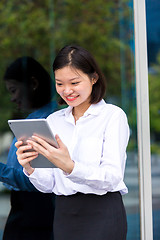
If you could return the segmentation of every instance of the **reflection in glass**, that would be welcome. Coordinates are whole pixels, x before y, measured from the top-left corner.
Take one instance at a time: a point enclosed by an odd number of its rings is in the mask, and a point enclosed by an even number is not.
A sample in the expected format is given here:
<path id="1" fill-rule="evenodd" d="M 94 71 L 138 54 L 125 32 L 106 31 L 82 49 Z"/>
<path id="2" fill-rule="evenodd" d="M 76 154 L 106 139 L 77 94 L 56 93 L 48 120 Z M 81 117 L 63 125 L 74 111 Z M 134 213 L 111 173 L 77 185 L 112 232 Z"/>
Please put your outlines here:
<path id="1" fill-rule="evenodd" d="M 12 95 L 12 100 L 14 104 L 10 101 L 10 97 L 6 88 L 3 78 L 6 67 L 7 66 L 21 56 L 31 56 L 40 62 L 48 72 L 51 72 L 51 66 L 54 54 L 53 49 L 54 44 L 53 39 L 54 31 L 53 33 L 52 14 L 50 14 L 51 8 L 50 3 L 53 1 L 23 1 L 15 0 L 14 2 L 1 0 L 0 5 L 0 24 L 1 28 L 0 35 L 0 62 L 1 66 L 0 71 L 0 142 L 0 162 L 6 163 L 8 152 L 12 138 L 8 125 L 7 120 L 14 118 L 24 118 L 33 110 L 39 106 L 29 106 L 29 102 L 25 101 L 24 96 L 31 94 L 30 89 L 24 92 L 21 96 L 17 93 L 19 96 Z M 9 193 L 0 182 L 0 240 L 6 219 L 10 210 Z M 12 87 L 13 92 L 16 84 L 20 90 L 25 86 L 21 83 L 17 84 L 17 82 L 13 81 L 9 83 L 8 89 Z"/>
<path id="2" fill-rule="evenodd" d="M 4 239 L 14 238 L 12 239 L 20 238 L 22 239 L 33 237 L 53 239 L 53 227 L 54 205 L 54 194 L 43 194 L 37 191 L 24 174 L 22 167 L 18 162 L 16 154 L 17 149 L 15 146 L 16 139 L 14 137 L 12 143 L 8 143 L 9 153 L 5 160 L 8 159 L 6 164 L 0 162 L 0 179 L 4 184 L 7 189 L 11 190 L 11 209 L 6 222 L 3 235 Z M 25 56 L 17 59 L 12 63 L 7 68 L 3 77 L 7 88 L 11 96 L 11 101 L 17 106 L 17 113 L 19 112 L 23 114 L 30 113 L 26 118 L 45 118 L 54 111 L 56 110 L 57 105 L 55 101 L 51 102 L 53 93 L 52 88 L 52 80 L 47 71 L 43 68 L 41 64 L 31 57 Z M 24 116 L 15 115 L 11 118 L 24 118 Z M 40 219 L 37 215 L 41 213 L 42 218 Z M 24 205 L 27 200 L 28 204 Z"/>
<path id="3" fill-rule="evenodd" d="M 43 106 L 51 101 L 52 87 L 52 83 L 51 78 L 47 72 L 45 70 L 36 60 L 31 57 L 21 57 L 14 61 L 6 70 L 5 75 L 4 73 L 4 78 L 7 89 L 9 92 L 11 96 L 11 102 L 15 103 L 17 105 L 17 109 L 21 111 L 26 111 L 30 112 L 39 108 Z"/>
<path id="4" fill-rule="evenodd" d="M 160 66 L 160 37 L 159 33 L 160 25 L 159 17 L 160 11 L 160 2 L 157 0 L 151 1 L 153 0 L 146 0 L 146 5 L 147 27 L 147 32 L 148 32 L 147 36 L 148 56 L 149 78 L 149 92 L 150 114 L 150 122 L 151 144 L 151 152 L 152 186 L 152 190 L 153 224 L 153 232 L 154 240 L 159 240 L 160 238 L 160 192 L 159 181 L 160 183 L 160 123 Z"/>

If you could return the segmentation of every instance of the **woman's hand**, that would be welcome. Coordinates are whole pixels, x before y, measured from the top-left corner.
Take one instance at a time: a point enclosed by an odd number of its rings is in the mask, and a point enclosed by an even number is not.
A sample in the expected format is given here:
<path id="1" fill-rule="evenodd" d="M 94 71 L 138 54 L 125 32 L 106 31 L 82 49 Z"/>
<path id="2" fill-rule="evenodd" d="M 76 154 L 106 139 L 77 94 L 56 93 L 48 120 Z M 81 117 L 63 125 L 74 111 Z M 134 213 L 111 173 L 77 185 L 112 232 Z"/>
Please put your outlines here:
<path id="1" fill-rule="evenodd" d="M 22 145 L 23 143 L 23 141 L 17 141 L 15 144 L 15 145 L 18 149 L 16 153 L 17 154 L 17 158 L 21 166 L 24 167 L 27 172 L 29 175 L 33 173 L 34 172 L 34 168 L 31 167 L 30 162 L 31 161 L 37 157 L 38 155 L 38 153 L 34 151 L 33 150 L 31 145 Z M 33 151 L 28 151 L 31 150 Z"/>
<path id="2" fill-rule="evenodd" d="M 55 137 L 59 146 L 59 148 L 56 148 L 52 146 L 44 140 L 36 136 L 32 136 L 32 138 L 36 141 L 28 140 L 26 141 L 32 146 L 35 151 L 43 155 L 44 156 L 51 162 L 56 166 L 65 172 L 70 174 L 72 171 L 74 166 L 74 162 L 72 161 L 69 153 L 67 148 L 61 140 L 57 134 Z"/>

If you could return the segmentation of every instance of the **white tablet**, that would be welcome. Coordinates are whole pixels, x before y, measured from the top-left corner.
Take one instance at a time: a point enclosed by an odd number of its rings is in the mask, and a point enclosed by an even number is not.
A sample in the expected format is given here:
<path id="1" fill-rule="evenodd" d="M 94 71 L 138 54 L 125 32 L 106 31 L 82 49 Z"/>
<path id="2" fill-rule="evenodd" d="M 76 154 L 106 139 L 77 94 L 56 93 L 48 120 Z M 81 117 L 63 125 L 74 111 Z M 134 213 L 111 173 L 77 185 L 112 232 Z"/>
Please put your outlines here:
<path id="1" fill-rule="evenodd" d="M 55 147 L 58 148 L 58 145 L 54 136 L 51 129 L 50 128 L 46 119 L 23 119 L 21 120 L 8 120 L 8 123 L 17 140 L 22 140 L 26 145 L 26 140 L 32 137 L 32 135 L 36 135 L 47 141 L 49 143 Z M 30 162 L 32 167 L 35 168 L 52 168 L 57 167 L 46 158 L 43 155 L 39 154 L 37 158 L 36 158 Z"/>

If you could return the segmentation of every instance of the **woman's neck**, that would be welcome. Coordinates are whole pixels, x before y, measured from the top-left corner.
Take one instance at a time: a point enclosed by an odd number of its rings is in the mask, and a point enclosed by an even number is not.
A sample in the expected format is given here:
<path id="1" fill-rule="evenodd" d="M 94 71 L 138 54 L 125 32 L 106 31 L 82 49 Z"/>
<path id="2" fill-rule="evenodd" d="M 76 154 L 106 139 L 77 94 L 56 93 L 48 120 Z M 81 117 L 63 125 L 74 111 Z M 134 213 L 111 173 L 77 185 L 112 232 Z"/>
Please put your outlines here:
<path id="1" fill-rule="evenodd" d="M 82 117 L 86 111 L 90 106 L 92 104 L 89 104 L 83 108 L 79 106 L 77 107 L 73 107 L 72 112 L 73 115 L 76 122 L 80 117 Z"/>

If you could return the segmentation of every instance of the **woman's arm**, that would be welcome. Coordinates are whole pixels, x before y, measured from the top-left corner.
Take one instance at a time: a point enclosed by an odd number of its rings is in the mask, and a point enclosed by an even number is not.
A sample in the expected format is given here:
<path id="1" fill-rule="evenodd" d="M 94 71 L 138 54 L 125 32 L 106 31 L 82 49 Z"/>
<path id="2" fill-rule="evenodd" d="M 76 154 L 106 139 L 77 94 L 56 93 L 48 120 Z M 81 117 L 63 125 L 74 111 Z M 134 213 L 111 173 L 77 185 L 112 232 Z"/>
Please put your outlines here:
<path id="1" fill-rule="evenodd" d="M 101 158 L 96 162 L 99 162 L 99 165 L 92 164 L 92 159 L 94 152 L 96 154 L 96 146 L 93 146 L 93 151 L 89 154 L 87 153 L 90 159 L 89 163 L 82 161 L 75 161 L 75 165 L 73 170 L 70 175 L 65 176 L 71 180 L 71 181 L 89 186 L 94 189 L 100 190 L 111 191 L 121 188 L 125 188 L 125 185 L 123 181 L 126 161 L 126 149 L 128 144 L 129 136 L 129 128 L 127 118 L 124 112 L 120 110 L 114 113 L 106 127 L 104 132 L 103 143 L 101 147 L 102 151 L 101 154 Z"/>
<path id="2" fill-rule="evenodd" d="M 0 181 L 4 183 L 5 187 L 6 187 L 11 190 L 22 191 L 37 191 L 37 190 L 25 175 L 23 172 L 23 170 L 22 166 L 18 162 L 16 153 L 17 149 L 15 146 L 16 138 L 14 138 L 10 147 L 10 148 L 7 159 L 7 164 L 1 163 L 0 164 Z"/>
<path id="3" fill-rule="evenodd" d="M 0 181 L 8 185 L 9 185 L 9 189 L 17 190 L 18 191 L 37 191 L 37 190 L 29 180 L 27 176 L 23 173 L 23 169 L 17 169 L 13 167 L 8 166 L 7 164 L 1 163 L 0 164 Z"/>
<path id="4" fill-rule="evenodd" d="M 26 176 L 31 177 L 30 180 L 32 183 L 39 191 L 47 193 L 51 193 L 53 189 L 54 183 L 54 179 L 53 172 L 52 168 L 37 168 L 35 169 L 31 167 L 30 162 L 38 156 L 38 153 L 41 153 L 41 151 L 38 152 L 37 149 L 38 148 L 42 149 L 42 146 L 37 143 L 36 143 L 32 141 L 28 141 L 34 144 L 35 145 L 39 147 L 32 148 L 34 147 L 30 144 L 23 146 L 23 142 L 22 141 L 18 141 L 14 144 L 17 148 L 18 149 L 16 153 L 17 155 L 17 159 L 24 169 L 25 170 L 23 170 Z M 35 151 L 31 151 L 27 152 L 27 150 L 33 150 L 32 149 L 37 150 Z M 50 146 L 48 143 L 47 144 Z"/>

